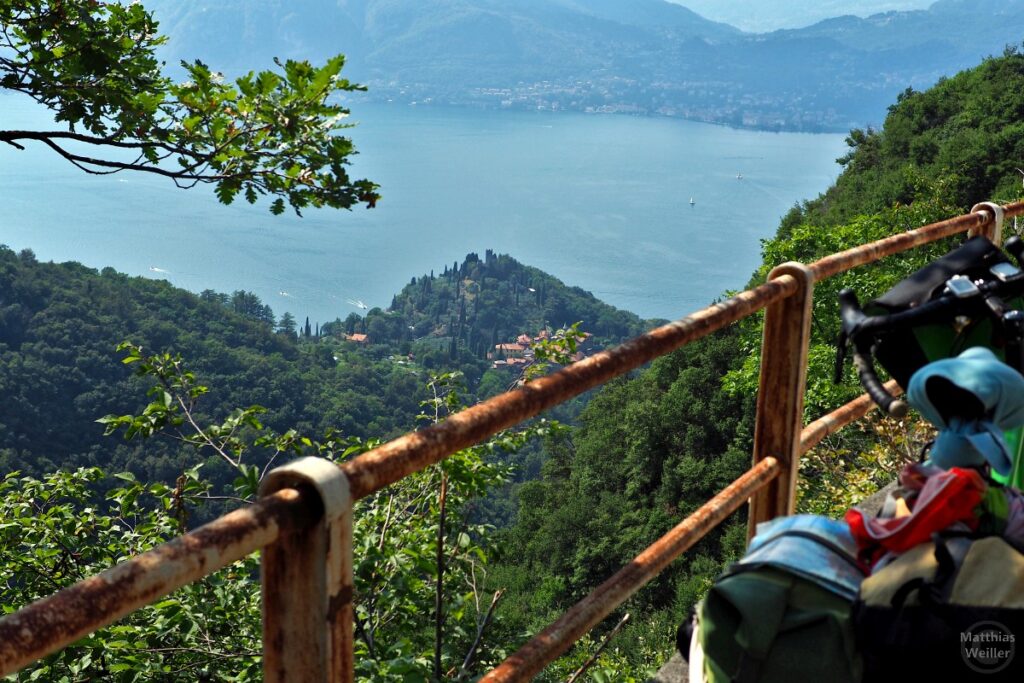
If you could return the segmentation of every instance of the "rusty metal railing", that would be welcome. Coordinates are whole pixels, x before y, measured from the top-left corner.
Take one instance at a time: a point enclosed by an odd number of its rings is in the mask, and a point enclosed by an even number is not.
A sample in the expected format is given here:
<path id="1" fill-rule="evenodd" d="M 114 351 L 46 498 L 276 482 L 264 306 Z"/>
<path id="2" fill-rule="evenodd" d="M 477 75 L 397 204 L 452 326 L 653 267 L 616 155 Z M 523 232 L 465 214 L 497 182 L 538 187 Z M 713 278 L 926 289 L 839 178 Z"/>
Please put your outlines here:
<path id="1" fill-rule="evenodd" d="M 529 680 L 746 501 L 750 500 L 750 526 L 793 511 L 799 458 L 822 439 L 863 416 L 873 407 L 865 395 L 804 427 L 802 419 L 814 284 L 860 265 L 962 232 L 985 234 L 999 242 L 1003 218 L 1024 215 L 1024 201 L 1002 207 L 987 203 L 974 207 L 971 213 L 832 255 L 811 264 L 788 263 L 774 268 L 767 282 L 450 417 L 447 421 L 398 438 L 339 466 L 309 457 L 270 472 L 258 502 L 0 619 L 0 676 L 6 676 L 196 579 L 262 548 L 264 679 L 269 682 L 351 682 L 354 677 L 353 645 L 352 504 L 357 500 L 541 412 L 758 311 L 766 310 L 752 468 L 678 525 L 481 680 L 491 682 Z"/>

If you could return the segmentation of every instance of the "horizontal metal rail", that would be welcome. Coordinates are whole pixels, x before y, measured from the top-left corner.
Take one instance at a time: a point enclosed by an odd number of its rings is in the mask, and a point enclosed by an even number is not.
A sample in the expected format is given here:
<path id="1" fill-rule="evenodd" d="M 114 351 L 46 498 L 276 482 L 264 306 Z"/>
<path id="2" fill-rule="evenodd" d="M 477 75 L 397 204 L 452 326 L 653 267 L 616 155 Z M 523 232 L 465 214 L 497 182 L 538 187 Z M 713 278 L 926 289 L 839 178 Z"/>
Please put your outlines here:
<path id="1" fill-rule="evenodd" d="M 348 478 L 353 499 L 359 499 L 443 459 L 454 452 L 472 445 L 599 385 L 637 368 L 690 342 L 708 335 L 777 301 L 792 295 L 797 289 L 797 282 L 790 276 L 783 276 L 648 332 L 609 350 L 598 353 L 549 375 L 537 379 L 513 391 L 495 397 L 457 413 L 443 422 L 398 438 L 341 465 Z"/>
<path id="2" fill-rule="evenodd" d="M 837 432 L 849 424 L 866 416 L 869 412 L 878 407 L 867 394 L 863 394 L 852 401 L 807 425 L 801 432 L 799 449 L 802 456 L 820 443 L 827 436 Z M 897 396 L 903 392 L 895 380 L 890 380 L 883 385 L 891 395 Z"/>
<path id="3" fill-rule="evenodd" d="M 929 225 L 828 256 L 809 265 L 817 283 L 823 280 L 856 267 L 870 263 L 895 254 L 963 232 L 976 231 L 989 226 L 995 218 L 989 211 L 979 211 Z M 1005 217 L 1015 217 L 1024 215 L 1024 202 L 1017 202 L 1002 207 Z"/>
<path id="4" fill-rule="evenodd" d="M 529 680 L 568 649 L 577 640 L 608 616 L 616 608 L 658 574 L 673 560 L 688 549 L 780 474 L 780 463 L 770 456 L 754 466 L 658 540 L 543 631 L 481 679 L 480 683 L 503 683 Z"/>
<path id="5" fill-rule="evenodd" d="M 0 678 L 58 650 L 187 584 L 195 582 L 275 541 L 284 530 L 298 528 L 316 521 L 322 513 L 319 500 L 294 489 L 284 489 L 252 505 L 232 512 L 191 532 L 31 604 L 0 620 Z"/>

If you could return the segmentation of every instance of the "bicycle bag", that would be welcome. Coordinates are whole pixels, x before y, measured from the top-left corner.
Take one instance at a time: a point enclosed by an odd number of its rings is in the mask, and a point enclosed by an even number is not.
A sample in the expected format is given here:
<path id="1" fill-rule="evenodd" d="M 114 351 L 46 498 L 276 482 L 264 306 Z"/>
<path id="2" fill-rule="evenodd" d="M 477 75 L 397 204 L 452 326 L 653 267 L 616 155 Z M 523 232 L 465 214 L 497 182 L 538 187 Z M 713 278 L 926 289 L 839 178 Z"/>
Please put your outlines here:
<path id="1" fill-rule="evenodd" d="M 760 525 L 746 556 L 716 581 L 697 609 L 697 642 L 703 658 L 703 676 L 706 681 L 772 682 L 831 681 L 838 683 L 853 683 L 861 679 L 861 660 L 857 653 L 852 618 L 852 604 L 865 573 L 855 559 L 857 548 L 844 523 L 808 515 L 779 518 Z M 689 647 L 681 635 L 677 646 L 685 653 Z"/>
<path id="2" fill-rule="evenodd" d="M 961 537 L 943 539 L 937 534 L 932 542 L 919 545 L 880 569 L 862 583 L 854 614 L 857 642 L 864 659 L 864 681 L 948 680 L 1024 681 L 1024 641 L 1024 556 L 1000 538 L 989 537 L 978 540 Z"/>

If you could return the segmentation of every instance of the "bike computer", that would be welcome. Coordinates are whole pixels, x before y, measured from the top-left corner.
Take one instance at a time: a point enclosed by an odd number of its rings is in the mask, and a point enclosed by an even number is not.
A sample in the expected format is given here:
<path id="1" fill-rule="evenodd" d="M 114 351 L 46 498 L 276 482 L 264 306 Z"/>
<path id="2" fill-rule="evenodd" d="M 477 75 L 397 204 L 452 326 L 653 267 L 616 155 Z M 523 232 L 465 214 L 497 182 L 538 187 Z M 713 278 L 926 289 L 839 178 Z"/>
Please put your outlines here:
<path id="1" fill-rule="evenodd" d="M 1024 271 L 1008 262 L 1001 262 L 992 266 L 989 270 L 998 279 L 1003 282 L 1015 281 L 1024 276 Z"/>
<path id="2" fill-rule="evenodd" d="M 946 281 L 946 287 L 952 294 L 958 298 L 966 298 L 978 294 L 980 290 L 970 278 L 962 275 L 957 275 Z"/>

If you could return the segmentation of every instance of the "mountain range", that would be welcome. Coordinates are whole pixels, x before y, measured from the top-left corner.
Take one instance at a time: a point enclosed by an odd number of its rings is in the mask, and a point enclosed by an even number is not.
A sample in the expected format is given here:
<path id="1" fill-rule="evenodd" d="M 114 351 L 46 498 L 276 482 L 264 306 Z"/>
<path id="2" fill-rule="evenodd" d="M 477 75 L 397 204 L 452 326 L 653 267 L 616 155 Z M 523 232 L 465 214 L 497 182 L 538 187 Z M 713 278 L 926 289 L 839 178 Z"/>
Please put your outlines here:
<path id="1" fill-rule="evenodd" d="M 757 0 L 669 0 L 677 4 L 683 5 L 705 17 L 730 24 L 746 31 L 762 33 L 785 28 L 799 28 L 830 18 L 846 15 L 863 17 L 884 12 L 924 9 L 931 5 L 933 0 Z"/>
<path id="2" fill-rule="evenodd" d="M 889 104 L 907 87 L 924 88 L 1018 42 L 1024 33 L 1024 0 L 940 0 L 927 9 L 881 13 L 864 18 L 841 16 L 801 28 L 754 35 L 707 19 L 680 5 L 658 0 L 521 0 L 511 3 L 494 0 L 298 0 L 147 0 L 170 39 L 163 52 L 169 63 L 197 57 L 228 73 L 268 64 L 271 57 L 320 59 L 342 51 L 348 56 L 347 76 L 370 86 L 372 97 L 406 103 L 471 105 L 480 107 L 656 114 L 766 129 L 846 131 L 851 127 L 880 123 Z"/>

